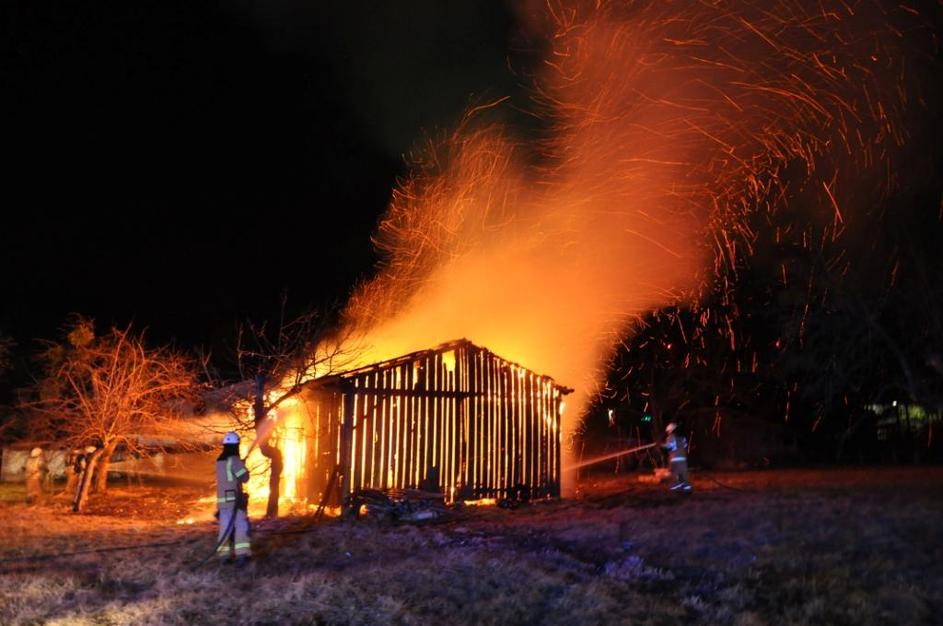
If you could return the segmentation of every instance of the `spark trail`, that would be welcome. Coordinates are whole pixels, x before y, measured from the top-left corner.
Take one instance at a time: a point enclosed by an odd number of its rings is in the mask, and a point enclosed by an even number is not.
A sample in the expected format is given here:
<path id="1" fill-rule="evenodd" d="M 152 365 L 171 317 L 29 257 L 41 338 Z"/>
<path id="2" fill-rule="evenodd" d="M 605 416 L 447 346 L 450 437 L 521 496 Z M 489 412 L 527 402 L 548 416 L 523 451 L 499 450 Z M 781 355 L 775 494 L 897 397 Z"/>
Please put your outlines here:
<path id="1" fill-rule="evenodd" d="M 664 0 L 616 3 L 550 2 L 525 11 L 528 27 L 548 43 L 544 63 L 533 79 L 533 111 L 547 122 L 548 132 L 538 139 L 521 139 L 486 118 L 490 107 L 480 107 L 443 141 L 430 141 L 412 154 L 412 175 L 399 185 L 374 240 L 386 259 L 376 277 L 355 290 L 346 313 L 347 331 L 363 336 L 365 362 L 381 360 L 463 336 L 577 389 L 566 416 L 566 432 L 573 432 L 617 341 L 641 315 L 671 304 L 696 301 L 700 290 L 726 266 L 750 251 L 754 238 L 745 217 L 757 211 L 797 210 L 792 203 L 801 195 L 808 218 L 826 225 L 834 239 L 854 216 L 857 202 L 891 188 L 895 181 L 894 161 L 909 136 L 901 114 L 919 96 L 906 71 L 913 33 L 923 28 L 920 13 L 908 7 L 866 2 L 673 2 Z"/>

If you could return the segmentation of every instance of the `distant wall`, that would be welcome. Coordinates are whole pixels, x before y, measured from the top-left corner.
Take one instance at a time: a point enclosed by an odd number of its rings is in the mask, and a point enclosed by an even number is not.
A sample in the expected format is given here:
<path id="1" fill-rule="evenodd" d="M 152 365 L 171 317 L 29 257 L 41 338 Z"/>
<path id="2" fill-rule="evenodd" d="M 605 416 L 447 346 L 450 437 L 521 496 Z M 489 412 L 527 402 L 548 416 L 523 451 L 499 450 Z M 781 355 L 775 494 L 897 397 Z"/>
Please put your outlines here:
<path id="1" fill-rule="evenodd" d="M 2 466 L 0 466 L 0 481 L 7 482 L 21 482 L 25 480 L 25 466 L 32 448 L 26 449 L 15 447 L 3 447 L 2 452 Z M 51 449 L 42 451 L 47 465 L 47 470 L 52 478 L 64 478 L 67 459 L 67 451 L 59 449 Z"/>
<path id="2" fill-rule="evenodd" d="M 146 457 L 132 457 L 114 460 L 109 464 L 109 473 L 137 476 L 144 478 L 158 478 L 189 482 L 202 480 L 210 483 L 215 480 L 215 459 L 218 454 L 218 449 L 206 452 L 157 453 Z"/>
<path id="3" fill-rule="evenodd" d="M 159 453 L 146 457 L 134 457 L 122 458 L 118 456 L 109 466 L 109 474 L 140 476 L 144 478 L 164 478 L 172 480 L 192 481 L 204 479 L 210 482 L 214 480 L 214 461 L 219 451 L 207 452 Z M 31 450 L 17 447 L 4 447 L 2 451 L 2 464 L 0 464 L 0 482 L 23 482 L 25 478 L 25 466 Z M 64 479 L 66 475 L 66 466 L 68 459 L 68 450 L 44 450 L 44 456 L 50 477 L 54 479 Z"/>

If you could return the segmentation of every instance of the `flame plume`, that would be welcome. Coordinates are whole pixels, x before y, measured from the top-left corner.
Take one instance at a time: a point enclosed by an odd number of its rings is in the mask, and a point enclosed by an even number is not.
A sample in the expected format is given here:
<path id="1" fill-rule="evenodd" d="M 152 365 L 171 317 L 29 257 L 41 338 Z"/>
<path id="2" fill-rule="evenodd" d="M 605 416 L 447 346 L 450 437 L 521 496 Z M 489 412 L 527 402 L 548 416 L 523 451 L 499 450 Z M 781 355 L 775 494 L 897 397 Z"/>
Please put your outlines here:
<path id="1" fill-rule="evenodd" d="M 526 366 L 577 388 L 577 397 L 569 402 L 567 428 L 571 433 L 615 344 L 638 315 L 694 297 L 718 270 L 749 251 L 753 238 L 744 217 L 754 211 L 803 210 L 838 238 L 857 201 L 894 184 L 893 157 L 908 139 L 900 114 L 917 97 L 906 73 L 911 34 L 922 29 L 922 15 L 909 7 L 850 1 L 674 2 L 661 0 L 617 3 L 549 3 L 529 12 L 531 28 L 545 35 L 549 49 L 533 84 L 534 108 L 550 129 L 540 140 L 521 140 L 475 111 L 451 136 L 415 151 L 411 177 L 399 185 L 375 239 L 386 260 L 375 279 L 357 288 L 346 311 L 347 327 L 363 334 L 367 361 L 380 360 L 464 336 Z M 815 205 L 795 208 L 789 202 L 800 194 Z"/>

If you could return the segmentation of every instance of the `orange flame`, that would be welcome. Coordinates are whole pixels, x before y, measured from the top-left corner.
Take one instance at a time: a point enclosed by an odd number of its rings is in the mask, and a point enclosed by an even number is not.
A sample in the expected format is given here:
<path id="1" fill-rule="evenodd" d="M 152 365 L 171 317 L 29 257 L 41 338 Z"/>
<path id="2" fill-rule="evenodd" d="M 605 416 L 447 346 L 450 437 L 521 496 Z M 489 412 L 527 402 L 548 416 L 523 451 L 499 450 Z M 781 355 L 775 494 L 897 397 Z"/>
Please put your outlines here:
<path id="1" fill-rule="evenodd" d="M 271 444 L 281 451 L 283 464 L 279 490 L 279 509 L 289 511 L 307 502 L 306 495 L 301 493 L 307 456 L 307 440 L 306 431 L 308 420 L 304 403 L 300 398 L 292 397 L 281 402 L 276 410 L 268 415 L 269 426 L 271 434 Z M 257 515 L 265 512 L 269 495 L 270 462 L 262 454 L 257 446 L 253 446 L 246 458 L 246 465 L 250 472 L 250 478 L 246 489 L 250 496 L 249 505 L 250 514 Z M 284 390 L 277 387 L 267 391 L 267 402 L 279 396 Z M 251 420 L 251 407 L 246 407 Z"/>
<path id="2" fill-rule="evenodd" d="M 693 298 L 709 274 L 710 262 L 731 264 L 753 241 L 743 216 L 760 208 L 773 211 L 789 204 L 797 189 L 815 194 L 819 218 L 830 219 L 859 192 L 869 193 L 889 183 L 889 175 L 864 177 L 869 169 L 881 172 L 905 134 L 898 119 L 907 86 L 902 85 L 903 42 L 893 30 L 914 17 L 909 10 L 843 2 L 810 4 L 797 0 L 779 0 L 771 3 L 608 2 L 549 2 L 531 27 L 544 30 L 551 47 L 542 70 L 535 78 L 534 96 L 551 132 L 535 141 L 516 140 L 472 114 L 452 136 L 418 149 L 413 156 L 413 175 L 398 187 L 375 240 L 387 259 L 378 277 L 356 290 L 347 310 L 348 328 L 361 332 L 367 349 L 363 362 L 377 361 L 464 336 L 516 362 L 578 388 L 567 412 L 566 432 L 572 433 L 615 344 L 638 316 L 680 299 Z M 800 163 L 802 176 L 791 172 Z"/>

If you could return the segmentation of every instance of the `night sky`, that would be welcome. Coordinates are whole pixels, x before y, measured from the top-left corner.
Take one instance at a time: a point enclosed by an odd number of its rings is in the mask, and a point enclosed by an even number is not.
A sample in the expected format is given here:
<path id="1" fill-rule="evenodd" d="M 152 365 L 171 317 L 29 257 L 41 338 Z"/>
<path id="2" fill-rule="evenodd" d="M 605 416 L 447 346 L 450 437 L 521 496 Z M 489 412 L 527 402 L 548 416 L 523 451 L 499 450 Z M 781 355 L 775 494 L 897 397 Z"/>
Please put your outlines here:
<path id="1" fill-rule="evenodd" d="M 85 2 L 4 2 L 2 55 L 4 187 L 0 250 L 2 301 L 0 331 L 16 338 L 21 356 L 36 338 L 55 338 L 69 312 L 94 317 L 101 325 L 134 323 L 156 341 L 220 349 L 233 341 L 239 320 L 273 318 L 285 292 L 292 311 L 343 301 L 356 281 L 369 276 L 376 261 L 369 238 L 399 176 L 405 175 L 404 155 L 417 140 L 452 126 L 469 104 L 506 95 L 522 99 L 521 81 L 508 68 L 507 57 L 519 31 L 513 11 L 500 3 L 359 2 L 120 2 L 112 0 Z"/>
<path id="2" fill-rule="evenodd" d="M 0 7 L 0 68 L 3 169 L 0 222 L 0 334 L 14 337 L 16 366 L 0 383 L 7 388 L 23 382 L 37 339 L 57 339 L 69 313 L 96 318 L 100 329 L 132 323 L 156 343 L 210 349 L 225 368 L 240 322 L 275 320 L 285 293 L 290 313 L 342 304 L 355 284 L 370 277 L 378 262 L 370 239 L 415 143 L 455 127 L 468 107 L 510 97 L 500 110 L 516 133 L 532 133 L 526 76 L 540 57 L 540 41 L 522 25 L 519 0 L 505 2 L 234 0 L 44 2 L 13 0 Z M 902 170 L 925 180 L 888 201 L 888 215 L 939 216 L 940 162 L 939 83 L 921 78 L 929 95 L 927 120 L 921 120 Z M 936 26 L 942 20 L 939 2 L 921 3 Z M 940 228 L 939 218 L 925 231 L 932 240 Z M 765 289 L 769 277 L 759 276 L 756 283 Z M 934 72 L 938 57 L 925 64 Z"/>

